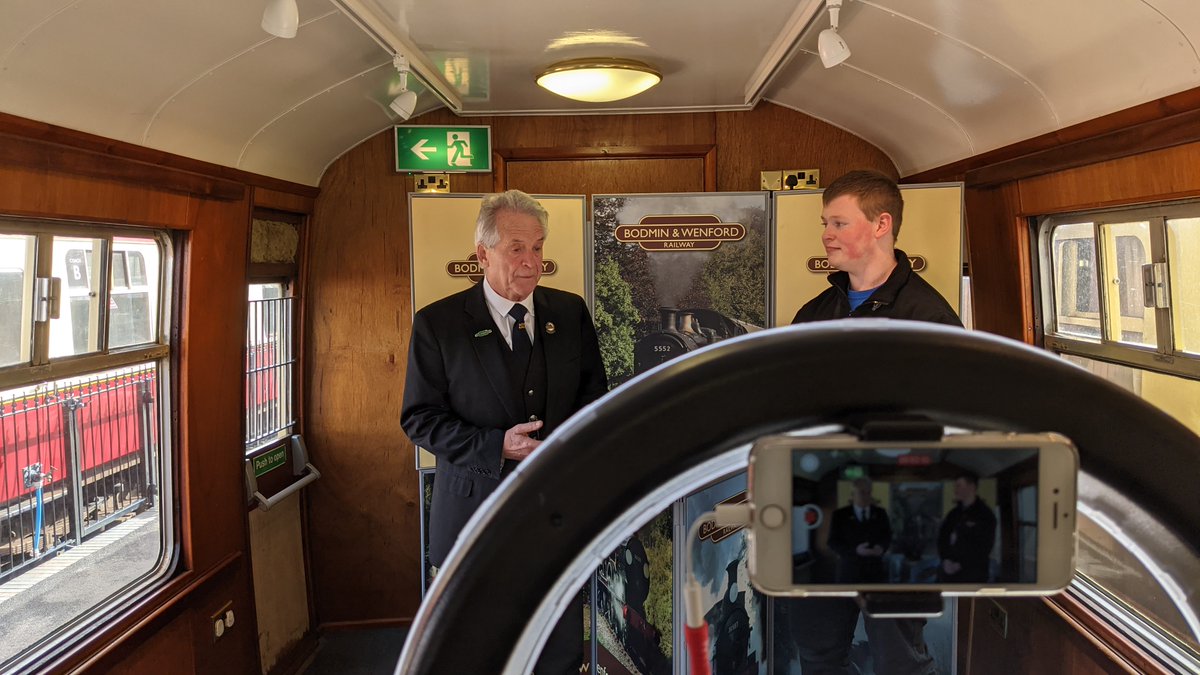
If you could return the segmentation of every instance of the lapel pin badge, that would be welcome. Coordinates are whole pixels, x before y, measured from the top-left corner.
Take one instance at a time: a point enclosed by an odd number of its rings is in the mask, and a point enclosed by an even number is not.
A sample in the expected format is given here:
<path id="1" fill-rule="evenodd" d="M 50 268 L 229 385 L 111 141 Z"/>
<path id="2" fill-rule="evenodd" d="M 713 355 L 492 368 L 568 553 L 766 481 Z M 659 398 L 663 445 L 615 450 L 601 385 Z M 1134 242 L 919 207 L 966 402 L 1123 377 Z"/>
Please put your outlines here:
<path id="1" fill-rule="evenodd" d="M 555 325 L 551 322 L 547 322 L 545 325 L 545 330 L 547 334 L 554 334 L 556 330 Z"/>
<path id="2" fill-rule="evenodd" d="M 474 336 L 476 338 L 480 338 L 488 336 L 492 333 L 492 329 L 484 329 L 475 333 Z"/>

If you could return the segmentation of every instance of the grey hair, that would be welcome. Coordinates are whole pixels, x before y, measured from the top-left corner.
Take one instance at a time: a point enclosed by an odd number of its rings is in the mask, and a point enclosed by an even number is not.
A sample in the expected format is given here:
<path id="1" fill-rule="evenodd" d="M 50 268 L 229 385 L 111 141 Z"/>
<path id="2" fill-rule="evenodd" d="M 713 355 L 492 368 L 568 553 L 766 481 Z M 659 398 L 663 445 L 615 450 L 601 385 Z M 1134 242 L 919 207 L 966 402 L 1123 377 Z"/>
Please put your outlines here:
<path id="1" fill-rule="evenodd" d="M 475 239 L 477 244 L 481 244 L 486 248 L 492 249 L 501 241 L 496 221 L 497 215 L 504 210 L 513 211 L 535 217 L 540 224 L 543 238 L 548 237 L 548 212 L 536 199 L 521 191 L 513 189 L 501 193 L 484 196 L 477 219 Z"/>

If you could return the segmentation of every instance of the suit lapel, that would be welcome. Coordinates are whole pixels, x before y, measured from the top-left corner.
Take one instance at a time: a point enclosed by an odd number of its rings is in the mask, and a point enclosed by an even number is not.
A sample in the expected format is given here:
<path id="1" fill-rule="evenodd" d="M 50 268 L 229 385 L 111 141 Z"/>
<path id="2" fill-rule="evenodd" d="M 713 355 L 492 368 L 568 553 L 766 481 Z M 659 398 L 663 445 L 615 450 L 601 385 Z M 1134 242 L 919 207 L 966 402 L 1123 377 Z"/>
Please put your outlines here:
<path id="1" fill-rule="evenodd" d="M 520 419 L 521 413 L 515 407 L 512 394 L 513 389 L 506 361 L 508 349 L 488 309 L 481 280 L 467 296 L 464 308 L 467 315 L 467 324 L 471 344 L 486 376 L 494 392 L 511 419 Z M 487 335 L 480 336 L 485 330 Z"/>
<path id="2" fill-rule="evenodd" d="M 565 391 L 565 365 L 571 354 L 568 331 L 559 330 L 565 327 L 556 313 L 555 308 L 541 288 L 535 288 L 534 295 L 535 316 L 538 330 L 536 338 L 542 342 L 546 366 L 547 382 L 547 419 L 560 421 L 566 417 L 562 408 L 574 404 L 573 392 Z M 547 330 L 548 325 L 554 326 L 553 332 Z"/>

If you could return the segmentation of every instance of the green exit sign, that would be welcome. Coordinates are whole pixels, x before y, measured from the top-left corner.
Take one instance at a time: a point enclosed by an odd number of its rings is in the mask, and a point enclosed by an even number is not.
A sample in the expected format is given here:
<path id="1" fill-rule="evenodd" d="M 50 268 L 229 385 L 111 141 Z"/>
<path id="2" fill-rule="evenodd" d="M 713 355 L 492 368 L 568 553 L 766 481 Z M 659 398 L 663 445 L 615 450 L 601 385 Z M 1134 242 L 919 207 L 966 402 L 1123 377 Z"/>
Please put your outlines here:
<path id="1" fill-rule="evenodd" d="M 491 149 L 490 126 L 440 126 L 406 125 L 395 127 L 396 145 L 396 171 L 401 172 L 430 173 L 469 172 L 491 172 Z"/>
<path id="2" fill-rule="evenodd" d="M 253 460 L 255 477 L 260 477 L 269 472 L 285 464 L 287 459 L 287 447 L 284 446 L 254 458 Z"/>

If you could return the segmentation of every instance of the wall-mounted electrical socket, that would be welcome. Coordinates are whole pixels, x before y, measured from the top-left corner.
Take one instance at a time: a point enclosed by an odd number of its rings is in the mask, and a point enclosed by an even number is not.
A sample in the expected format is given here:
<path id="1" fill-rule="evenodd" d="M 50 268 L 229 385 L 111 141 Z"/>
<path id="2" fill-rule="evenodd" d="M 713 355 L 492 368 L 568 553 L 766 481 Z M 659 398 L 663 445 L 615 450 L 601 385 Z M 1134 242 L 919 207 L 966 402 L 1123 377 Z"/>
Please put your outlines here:
<path id="1" fill-rule="evenodd" d="M 804 170 L 785 170 L 781 172 L 782 177 L 780 190 L 790 190 L 819 189 L 820 185 L 820 171 L 817 169 L 806 169 Z"/>
<path id="2" fill-rule="evenodd" d="M 414 174 L 414 188 L 416 192 L 429 193 L 450 193 L 450 178 L 449 174 L 443 173 L 431 173 L 429 174 Z"/>
<path id="3" fill-rule="evenodd" d="M 230 629 L 234 626 L 235 621 L 235 617 L 232 605 L 232 601 L 227 601 L 222 607 L 210 616 L 210 623 L 212 627 L 214 642 L 220 638 Z"/>
<path id="4" fill-rule="evenodd" d="M 782 171 L 760 171 L 760 190 L 776 191 L 781 189 L 782 181 Z"/>

